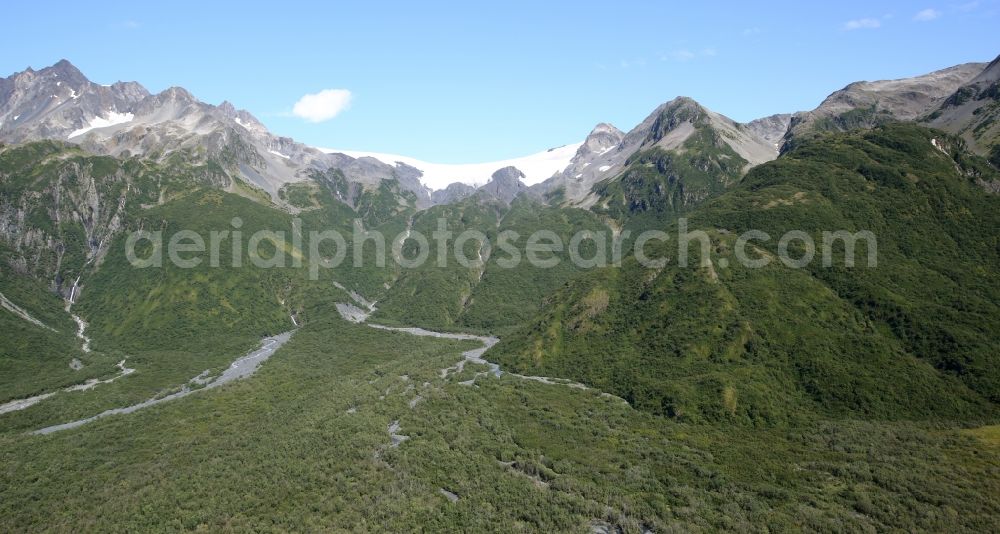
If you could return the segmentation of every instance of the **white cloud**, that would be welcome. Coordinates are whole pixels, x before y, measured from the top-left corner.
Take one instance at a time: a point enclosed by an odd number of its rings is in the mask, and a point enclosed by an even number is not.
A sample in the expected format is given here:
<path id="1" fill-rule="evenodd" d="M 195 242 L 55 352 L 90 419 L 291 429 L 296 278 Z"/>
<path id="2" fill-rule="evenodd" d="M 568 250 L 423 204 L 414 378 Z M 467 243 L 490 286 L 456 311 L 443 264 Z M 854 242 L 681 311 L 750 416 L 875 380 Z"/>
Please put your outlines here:
<path id="1" fill-rule="evenodd" d="M 142 26 L 140 22 L 133 19 L 128 19 L 120 21 L 111 23 L 110 22 L 108 27 L 112 29 L 125 30 L 137 30 Z"/>
<path id="2" fill-rule="evenodd" d="M 922 10 L 914 15 L 913 20 L 918 21 L 931 21 L 940 17 L 942 14 L 940 11 L 930 8 Z"/>
<path id="3" fill-rule="evenodd" d="M 695 53 L 689 50 L 685 49 L 680 49 L 682 50 L 677 50 L 670 53 L 670 58 L 674 59 L 678 61 L 688 61 L 693 59 L 697 56 Z"/>
<path id="4" fill-rule="evenodd" d="M 858 19 L 849 21 L 844 24 L 844 30 L 872 29 L 880 28 L 881 23 L 878 19 L 868 18 Z"/>
<path id="5" fill-rule="evenodd" d="M 674 50 L 666 54 L 660 56 L 660 61 L 667 61 L 671 60 L 680 62 L 684 62 L 706 57 L 713 57 L 717 55 L 717 51 L 713 48 L 705 48 L 699 51 L 693 51 L 687 48 Z"/>
<path id="6" fill-rule="evenodd" d="M 317 93 L 304 95 L 295 103 L 292 113 L 297 116 L 311 122 L 317 123 L 332 119 L 349 106 L 352 96 L 351 91 L 344 89 L 326 89 Z"/>

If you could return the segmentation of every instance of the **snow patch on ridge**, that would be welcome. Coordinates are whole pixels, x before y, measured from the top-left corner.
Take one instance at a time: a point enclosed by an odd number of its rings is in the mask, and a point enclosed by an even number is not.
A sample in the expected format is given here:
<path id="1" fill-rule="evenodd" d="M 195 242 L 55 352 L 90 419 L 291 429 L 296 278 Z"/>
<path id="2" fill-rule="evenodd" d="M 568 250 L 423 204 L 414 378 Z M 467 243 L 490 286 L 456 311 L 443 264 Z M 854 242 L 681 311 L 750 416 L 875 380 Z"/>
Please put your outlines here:
<path id="1" fill-rule="evenodd" d="M 88 126 L 75 130 L 69 134 L 68 139 L 76 137 L 96 128 L 102 128 L 130 122 L 134 119 L 134 113 L 119 113 L 115 111 L 109 111 L 108 118 L 96 117 L 91 120 Z"/>

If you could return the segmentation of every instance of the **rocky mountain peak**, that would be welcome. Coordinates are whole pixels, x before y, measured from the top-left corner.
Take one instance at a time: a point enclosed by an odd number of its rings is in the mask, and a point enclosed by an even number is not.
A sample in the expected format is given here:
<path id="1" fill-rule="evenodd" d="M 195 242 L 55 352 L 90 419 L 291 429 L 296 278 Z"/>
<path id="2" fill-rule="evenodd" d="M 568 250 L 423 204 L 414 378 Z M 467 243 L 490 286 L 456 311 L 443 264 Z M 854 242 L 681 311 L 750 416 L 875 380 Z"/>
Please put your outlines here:
<path id="1" fill-rule="evenodd" d="M 659 114 L 660 118 L 668 118 L 672 120 L 679 121 L 693 122 L 706 113 L 706 110 L 696 101 L 689 97 L 683 96 L 679 96 L 662 105 L 659 110 Z"/>
<path id="2" fill-rule="evenodd" d="M 523 191 L 527 190 L 527 186 L 520 180 L 526 175 L 514 166 L 507 166 L 494 172 L 491 177 L 491 181 L 478 190 L 506 203 L 510 202 L 519 194 Z"/>
<path id="3" fill-rule="evenodd" d="M 64 76 L 74 76 L 86 79 L 82 72 L 69 61 L 65 59 L 62 59 L 53 65 L 42 70 L 42 72 L 50 72 Z"/>
<path id="4" fill-rule="evenodd" d="M 1000 57 L 997 57 L 968 82 L 959 87 L 941 103 L 937 109 L 926 116 L 924 120 L 932 126 L 959 135 L 964 138 L 969 148 L 985 156 L 995 165 L 1000 167 L 1000 104 Z"/>
<path id="5" fill-rule="evenodd" d="M 475 187 L 459 182 L 455 182 L 440 190 L 431 192 L 431 202 L 434 204 L 447 204 L 460 201 L 473 195 L 476 191 Z"/>
<path id="6" fill-rule="evenodd" d="M 197 99 L 187 90 L 182 87 L 176 86 L 172 86 L 161 92 L 158 96 L 165 100 L 172 100 L 180 102 L 191 103 L 197 102 Z"/>
<path id="7" fill-rule="evenodd" d="M 675 148 L 694 131 L 694 126 L 703 122 L 708 112 L 700 104 L 690 97 L 679 96 L 659 106 L 639 125 L 625 136 L 622 144 L 628 146 L 649 145 L 663 143 L 667 144 L 671 148 Z"/>
<path id="8" fill-rule="evenodd" d="M 576 158 L 586 157 L 587 155 L 604 153 L 618 146 L 624 138 L 625 134 L 613 125 L 606 123 L 600 123 L 590 132 L 585 140 L 576 153 Z"/>
<path id="9" fill-rule="evenodd" d="M 604 135 L 615 135 L 620 136 L 625 134 L 612 124 L 606 123 L 598 123 L 592 130 L 588 136 L 589 137 L 599 136 Z"/>
<path id="10" fill-rule="evenodd" d="M 701 105 L 694 99 L 690 97 L 681 95 L 676 97 L 670 101 L 665 104 L 668 106 L 677 106 L 696 107 L 700 109 Z"/>
<path id="11" fill-rule="evenodd" d="M 66 60 L 62 60 L 55 64 L 36 71 L 30 67 L 19 73 L 14 74 L 11 78 L 17 86 L 23 87 L 41 84 L 47 88 L 51 85 L 64 85 L 71 87 L 78 88 L 90 83 L 88 79 L 74 66 Z"/>
<path id="12" fill-rule="evenodd" d="M 57 80 L 72 85 L 77 86 L 89 83 L 89 81 L 83 73 L 67 60 L 63 59 L 53 65 L 42 69 L 38 71 L 32 71 L 30 68 L 24 72 L 34 74 L 38 77 Z"/>
<path id="13" fill-rule="evenodd" d="M 229 118 L 235 118 L 237 115 L 237 111 L 234 105 L 228 101 L 223 101 L 217 108 L 223 115 Z"/>
<path id="14" fill-rule="evenodd" d="M 768 141 L 755 130 L 707 109 L 690 97 L 679 96 L 660 105 L 641 123 L 624 135 L 613 126 L 602 124 L 597 126 L 566 169 L 537 187 L 543 195 L 560 190 L 564 202 L 586 207 L 598 199 L 592 192 L 595 184 L 614 178 L 627 168 L 630 156 L 639 152 L 652 149 L 671 151 L 698 150 L 698 147 L 689 147 L 684 144 L 700 131 L 708 134 L 697 138 L 701 144 L 706 139 L 720 147 L 728 147 L 746 162 L 743 170 L 778 157 L 774 141 Z M 769 127 L 780 137 L 785 128 L 787 117 L 775 117 Z"/>
<path id="15" fill-rule="evenodd" d="M 976 84 L 985 82 L 990 83 L 1000 81 L 1000 55 L 986 66 L 982 72 L 973 79 L 971 83 Z"/>
<path id="16" fill-rule="evenodd" d="M 514 166 L 509 166 L 496 170 L 491 176 L 491 182 L 497 182 L 507 184 L 520 182 L 521 179 L 525 177 L 525 174 Z"/>
<path id="17" fill-rule="evenodd" d="M 661 116 L 667 116 L 676 117 L 682 121 L 691 121 L 706 113 L 706 109 L 698 102 L 691 97 L 683 96 L 678 96 L 673 99 L 659 106 L 656 111 Z"/>
<path id="18" fill-rule="evenodd" d="M 149 92 L 144 86 L 137 82 L 133 81 L 119 81 L 112 84 L 110 87 L 113 91 L 121 95 L 131 101 L 138 101 L 151 95 Z"/>

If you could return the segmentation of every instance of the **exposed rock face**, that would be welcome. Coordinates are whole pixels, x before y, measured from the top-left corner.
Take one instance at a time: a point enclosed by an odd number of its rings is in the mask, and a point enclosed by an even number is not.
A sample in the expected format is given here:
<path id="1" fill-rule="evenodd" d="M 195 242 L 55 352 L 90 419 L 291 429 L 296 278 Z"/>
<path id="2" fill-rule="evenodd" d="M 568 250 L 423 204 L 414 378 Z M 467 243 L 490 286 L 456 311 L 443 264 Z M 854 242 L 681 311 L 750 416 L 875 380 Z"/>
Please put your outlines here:
<path id="1" fill-rule="evenodd" d="M 604 153 L 613 148 L 617 147 L 623 139 L 625 134 L 620 130 L 614 126 L 606 123 L 600 123 L 589 133 L 583 144 L 577 151 L 577 156 L 585 157 L 589 155 Z"/>
<path id="2" fill-rule="evenodd" d="M 721 140 L 747 161 L 750 167 L 774 159 L 777 155 L 777 151 L 765 141 L 754 134 L 751 130 L 729 118 L 705 108 L 691 98 L 679 97 L 661 106 L 623 140 L 624 145 L 634 144 L 638 141 L 638 148 L 643 149 L 655 146 L 667 150 L 675 150 L 682 147 L 691 136 L 700 130 L 709 128 L 721 136 Z"/>
<path id="3" fill-rule="evenodd" d="M 845 131 L 857 128 L 869 128 L 894 120 L 915 120 L 934 110 L 949 96 L 980 73 L 986 65 L 982 63 L 968 63 L 910 78 L 869 82 L 865 81 L 852 83 L 827 97 L 817 108 L 811 111 L 797 113 L 793 116 L 789 130 L 783 141 L 783 145 L 788 145 L 797 139 L 818 131 Z"/>
<path id="4" fill-rule="evenodd" d="M 434 191 L 431 195 L 431 202 L 436 205 L 441 204 L 447 204 L 457 202 L 465 199 L 476 193 L 476 187 L 457 182 L 449 185 L 444 189 Z"/>
<path id="5" fill-rule="evenodd" d="M 76 143 L 89 152 L 119 156 L 140 156 L 160 161 L 179 156 L 186 162 L 200 164 L 211 161 L 222 166 L 231 178 L 239 178 L 261 189 L 277 200 L 277 191 L 284 184 L 308 179 L 312 171 L 339 167 L 347 179 L 372 188 L 384 179 L 396 178 L 405 189 L 415 193 L 420 203 L 429 205 L 429 191 L 419 183 L 419 170 L 403 165 L 391 166 L 376 160 L 362 161 L 340 154 L 327 154 L 285 137 L 275 136 L 249 112 L 236 109 L 229 101 L 216 106 L 201 102 L 185 89 L 175 86 L 153 96 L 136 82 L 119 82 L 109 86 L 98 85 L 90 81 L 68 61 L 63 60 L 53 66 L 37 71 L 29 69 L 0 80 L 0 142 L 15 144 L 33 140 L 54 139 Z"/>
<path id="6" fill-rule="evenodd" d="M 529 188 L 520 180 L 525 177 L 524 173 L 515 167 L 509 166 L 495 171 L 491 177 L 491 181 L 479 188 L 478 192 L 506 203 L 510 203 L 517 196 Z"/>
<path id="7" fill-rule="evenodd" d="M 425 209 L 433 204 L 431 197 L 431 191 L 421 183 L 421 178 L 423 174 L 419 169 L 404 163 L 397 162 L 395 168 L 392 169 L 392 174 L 399 182 L 402 190 L 412 192 L 417 196 L 416 207 L 419 209 Z"/>
<path id="8" fill-rule="evenodd" d="M 625 135 L 621 130 L 607 123 L 599 123 L 590 133 L 577 151 L 567 168 L 552 178 L 531 188 L 542 195 L 561 188 L 566 199 L 573 200 L 582 198 L 588 194 L 595 183 L 607 177 L 610 168 L 609 164 L 619 152 L 620 146 Z"/>
<path id="9" fill-rule="evenodd" d="M 962 136 L 973 150 L 988 157 L 993 165 L 1000 167 L 1000 55 L 969 82 L 961 86 L 945 99 L 937 109 L 928 116 L 926 120 L 929 125 Z"/>
<path id="10" fill-rule="evenodd" d="M 816 110 L 791 114 L 777 114 L 741 124 L 701 106 L 689 97 L 679 97 L 658 107 L 641 123 L 626 134 L 606 123 L 597 125 L 564 171 L 530 189 L 552 202 L 583 207 L 590 207 L 599 199 L 593 192 L 596 186 L 618 177 L 626 168 L 631 157 L 641 151 L 656 147 L 669 151 L 683 151 L 686 143 L 694 134 L 708 130 L 747 162 L 745 170 L 775 158 L 781 150 L 795 140 L 817 131 L 868 128 L 892 120 L 917 120 L 943 105 L 945 100 L 962 101 L 961 110 L 939 114 L 934 124 L 954 132 L 966 132 L 976 129 L 983 134 L 969 140 L 1000 166 L 1000 148 L 996 148 L 997 128 L 994 116 L 978 109 L 984 105 L 967 102 L 963 94 L 975 94 L 980 103 L 999 90 L 993 90 L 997 75 L 985 75 L 973 81 L 984 69 L 985 63 L 968 63 L 908 79 L 853 83 L 830 95 Z M 953 99 L 948 98 L 966 84 L 970 85 Z M 1000 70 L 995 60 L 987 70 Z M 968 119 L 974 111 L 977 119 L 974 124 Z"/>
<path id="11" fill-rule="evenodd" d="M 0 242 L 8 252 L 4 258 L 4 268 L 9 267 L 18 272 L 49 281 L 53 290 L 68 297 L 76 279 L 87 264 L 100 264 L 112 243 L 112 238 L 121 230 L 127 217 L 128 206 L 135 207 L 139 201 L 137 180 L 142 166 L 107 158 L 84 157 L 80 151 L 68 151 L 60 144 L 53 143 L 26 149 L 20 154 L 16 148 L 0 149 L 0 182 L 6 181 L 10 176 L 36 172 L 32 188 L 13 191 L 0 201 Z"/>
<path id="12" fill-rule="evenodd" d="M 791 123 L 792 114 L 786 113 L 784 114 L 777 114 L 757 119 L 745 124 L 746 128 L 762 139 L 778 148 Z"/>

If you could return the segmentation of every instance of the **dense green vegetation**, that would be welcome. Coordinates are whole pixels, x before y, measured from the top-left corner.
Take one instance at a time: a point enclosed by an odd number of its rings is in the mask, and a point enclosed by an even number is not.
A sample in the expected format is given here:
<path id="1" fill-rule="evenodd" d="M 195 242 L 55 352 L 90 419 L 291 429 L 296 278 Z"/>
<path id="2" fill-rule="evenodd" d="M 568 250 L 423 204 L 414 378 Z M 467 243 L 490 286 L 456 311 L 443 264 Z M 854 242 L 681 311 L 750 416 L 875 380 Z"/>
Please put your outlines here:
<path id="1" fill-rule="evenodd" d="M 4 333 L 0 351 L 0 403 L 44 393 L 110 373 L 113 363 L 103 354 L 82 352 L 80 342 L 75 335 L 77 326 L 63 310 L 63 302 L 35 280 L 12 272 L 7 267 L 0 270 L 0 292 L 12 303 L 46 326 L 38 326 L 0 307 L 0 330 Z M 75 371 L 68 365 L 75 358 L 85 365 L 82 370 Z"/>
<path id="2" fill-rule="evenodd" d="M 559 209 L 541 206 L 527 199 L 517 199 L 499 222 L 497 233 L 510 232 L 518 237 L 508 242 L 521 256 L 521 261 L 514 266 L 500 262 L 512 259 L 512 254 L 498 248 L 494 250 L 483 275 L 466 304 L 460 322 L 465 329 L 483 329 L 494 334 L 502 334 L 530 319 L 538 310 L 543 296 L 547 295 L 584 271 L 588 267 L 575 264 L 569 250 L 573 235 L 579 232 L 589 231 L 592 237 L 581 241 L 578 247 L 580 260 L 589 260 L 606 254 L 608 263 L 612 261 L 614 237 L 608 227 L 591 212 L 578 209 Z M 551 267 L 540 268 L 533 265 L 527 256 L 528 238 L 538 230 L 546 230 L 554 233 L 564 246 L 558 251 L 537 253 L 540 260 L 554 260 Z"/>
<path id="3" fill-rule="evenodd" d="M 839 132 L 863 129 L 870 129 L 883 124 L 895 121 L 890 111 L 877 109 L 876 103 L 863 108 L 855 108 L 831 117 L 822 117 L 816 120 L 812 126 L 814 133 L 827 132 Z"/>
<path id="4" fill-rule="evenodd" d="M 13 531 L 84 528 L 104 531 L 167 530 L 408 530 L 417 529 L 581 531 L 598 521 L 631 531 L 683 529 L 996 530 L 999 510 L 995 499 L 1000 458 L 991 446 L 952 430 L 908 423 L 816 422 L 792 431 L 717 428 L 666 421 L 592 392 L 512 378 L 478 378 L 476 387 L 459 385 L 457 376 L 442 380 L 437 370 L 455 363 L 466 344 L 382 332 L 336 320 L 328 302 L 305 302 L 313 317 L 329 317 L 308 323 L 253 379 L 127 416 L 113 417 L 74 430 L 43 437 L 0 432 L 0 528 Z M 409 440 L 391 448 L 387 427 L 395 419 Z M 440 489 L 459 495 L 458 502 L 449 502 Z"/>
<path id="5" fill-rule="evenodd" d="M 246 199 L 212 190 L 200 190 L 183 199 L 148 210 L 132 222 L 135 228 L 153 229 L 162 232 L 162 248 L 167 248 L 170 237 L 183 230 L 192 231 L 203 238 L 208 248 L 212 231 L 238 231 L 232 224 L 234 217 L 242 221 L 239 230 L 243 235 L 236 268 L 234 262 L 232 238 L 220 240 L 218 267 L 212 267 L 209 254 L 177 254 L 182 259 L 196 258 L 202 260 L 194 268 L 180 268 L 161 250 L 164 267 L 136 268 L 125 257 L 127 235 L 119 235 L 102 267 L 81 282 L 86 290 L 76 309 L 81 315 L 88 317 L 99 347 L 106 344 L 128 351 L 144 348 L 200 348 L 213 338 L 212 332 L 225 331 L 232 337 L 255 341 L 264 336 L 287 330 L 290 325 L 288 311 L 292 306 L 291 269 L 254 268 L 247 253 L 248 237 L 260 229 L 291 234 L 290 216 L 277 210 L 261 207 Z M 153 254 L 152 245 L 144 240 L 136 245 L 138 258 L 145 259 Z M 270 241 L 262 241 L 261 255 L 268 258 L 276 252 Z M 287 263 L 301 251 L 286 250 Z"/>
<path id="6" fill-rule="evenodd" d="M 818 136 L 738 180 L 722 156 L 708 159 L 703 198 L 678 205 L 705 165 L 658 149 L 635 155 L 633 198 L 652 195 L 638 210 L 599 213 L 542 206 L 523 197 L 508 206 L 472 199 L 419 212 L 394 181 L 366 190 L 330 170 L 311 184 L 285 187 L 280 199 L 302 210 L 293 215 L 251 195 L 220 192 L 208 174 L 182 174 L 135 159 L 94 158 L 57 144 L 34 144 L 0 153 L 0 192 L 5 203 L 28 206 L 32 227 L 66 245 L 61 261 L 45 247 L 0 250 L 9 265 L 34 265 L 26 270 L 0 269 L 0 292 L 58 332 L 49 331 L 1 309 L 0 402 L 107 375 L 122 358 L 136 373 L 85 392 L 62 392 L 25 410 L 0 415 L 0 531 L 297 530 L 579 531 L 609 525 L 627 532 L 708 530 L 773 531 L 1000 531 L 1000 449 L 997 445 L 1000 333 L 1000 201 L 978 184 L 998 177 L 985 160 L 966 154 L 957 139 L 915 126 L 892 124 L 867 132 Z M 483 266 L 436 268 L 438 218 L 454 233 L 477 229 L 493 241 L 508 229 L 521 235 L 512 243 L 523 255 L 528 234 L 550 229 L 564 241 L 581 228 L 612 241 L 604 221 L 616 217 L 633 230 L 665 228 L 672 240 L 647 245 L 648 256 L 672 258 L 663 269 L 648 269 L 627 258 L 621 268 L 578 269 L 562 249 L 556 268 L 502 267 L 509 253 L 496 249 Z M 429 261 L 420 268 L 375 264 L 375 245 L 365 244 L 359 269 L 349 244 L 345 262 L 310 279 L 306 243 L 276 248 L 265 239 L 259 248 L 264 261 L 285 255 L 286 268 L 260 268 L 245 256 L 247 238 L 258 230 L 290 233 L 299 222 L 305 236 L 312 230 L 378 230 L 389 240 L 411 228 L 429 237 Z M 206 369 L 218 371 L 270 334 L 292 329 L 292 314 L 303 327 L 251 379 L 45 437 L 26 432 L 175 391 Z M 595 389 L 548 384 L 507 373 L 497 379 L 470 362 L 461 373 L 441 374 L 478 343 L 417 337 L 345 322 L 334 306 L 349 299 L 333 280 L 378 301 L 377 322 L 499 334 L 503 342 L 485 355 L 508 371 L 576 379 Z M 218 267 L 198 266 L 136 269 L 124 259 L 126 230 L 160 231 L 230 232 L 219 248 Z M 791 269 L 778 261 L 778 236 L 795 228 L 821 244 L 823 230 L 873 231 L 878 239 L 878 266 L 869 268 L 864 243 L 856 247 L 856 268 L 844 268 L 844 243 L 832 246 L 833 264 Z M 43 208 L 74 187 L 73 175 L 96 186 L 103 207 L 127 191 L 118 234 L 105 256 L 88 264 L 88 235 L 104 236 L 105 221 L 92 227 L 70 207 L 55 216 Z M 49 285 L 55 276 L 80 278 L 83 291 L 73 311 L 88 319 L 95 352 L 82 354 L 73 323 Z M 712 238 L 707 263 L 692 245 L 692 268 L 677 266 L 677 214 Z M 751 228 L 773 236 L 747 247 L 752 258 L 771 258 L 771 265 L 755 270 L 735 262 L 736 237 Z M 242 232 L 241 266 L 234 266 L 231 231 Z M 387 427 L 396 420 L 407 440 L 393 448 Z M 465 257 L 476 259 L 479 242 L 464 243 Z M 580 256 L 592 257 L 596 244 L 586 240 Z M 86 364 L 81 372 L 66 365 L 75 356 Z M 401 253 L 412 260 L 417 248 L 411 240 Z M 319 252 L 332 257 L 336 246 L 326 241 Z M 142 242 L 139 257 L 154 252 Z"/>
<path id="7" fill-rule="evenodd" d="M 626 162 L 627 168 L 623 173 L 596 186 L 595 191 L 602 197 L 594 212 L 622 220 L 644 215 L 646 219 L 659 220 L 675 217 L 707 199 L 724 191 L 730 185 L 738 180 L 747 162 L 718 139 L 703 145 L 704 138 L 718 136 L 712 130 L 702 130 L 685 142 L 686 152 L 667 151 L 656 147 L 635 154 Z M 715 142 L 719 143 L 723 148 L 715 147 Z"/>
<path id="8" fill-rule="evenodd" d="M 62 299 L 51 291 L 54 287 L 68 297 L 73 283 L 92 263 L 91 254 L 109 235 L 109 227 L 139 211 L 143 203 L 156 203 L 161 194 L 169 197 L 193 186 L 195 169 L 186 169 L 187 174 L 167 174 L 164 169 L 135 159 L 122 160 L 88 155 L 76 148 L 55 142 L 39 142 L 0 151 L 0 207 L 6 231 L 25 238 L 0 242 L 0 292 L 51 329 L 40 327 L 0 309 L 0 326 L 7 334 L 0 349 L 0 401 L 31 396 L 111 374 L 116 355 L 103 352 L 83 353 L 76 335 L 77 326 L 63 309 Z M 74 358 L 84 364 L 80 371 L 73 371 L 69 365 Z"/>
<path id="9" fill-rule="evenodd" d="M 310 209 L 320 207 L 321 201 L 318 197 L 321 188 L 314 182 L 299 182 L 285 185 L 278 191 L 279 197 L 293 207 L 301 209 Z"/>
<path id="10" fill-rule="evenodd" d="M 946 419 L 987 420 L 996 417 L 1000 316 L 1000 276 L 996 229 L 1000 227 L 1000 199 L 982 190 L 962 169 L 991 172 L 981 161 L 956 151 L 945 155 L 930 143 L 944 135 L 909 125 L 892 125 L 864 133 L 841 134 L 806 143 L 772 163 L 753 169 L 738 187 L 690 213 L 690 228 L 706 230 L 711 238 L 710 264 L 697 268 L 702 254 L 692 247 L 693 268 L 677 266 L 676 226 L 667 230 L 674 238 L 651 256 L 675 258 L 664 270 L 646 269 L 633 260 L 621 268 L 589 273 L 555 294 L 535 321 L 497 347 L 496 359 L 521 371 L 573 378 L 620 395 L 638 408 L 683 420 L 783 424 L 814 414 L 885 419 Z M 843 240 L 834 244 L 832 267 L 826 269 L 818 258 L 804 269 L 792 269 L 777 261 L 779 236 L 791 230 L 805 231 L 821 247 L 823 231 L 873 231 L 877 238 L 878 266 L 868 268 L 864 242 L 857 247 L 857 266 L 845 269 Z M 772 263 L 761 270 L 744 267 L 733 256 L 735 237 L 752 228 L 772 235 L 770 242 L 754 241 L 749 249 L 752 258 L 769 257 Z M 792 247 L 792 258 L 802 257 L 802 247 Z"/>
<path id="11" fill-rule="evenodd" d="M 390 293 L 379 302 L 379 310 L 375 316 L 380 321 L 442 329 L 502 333 L 530 318 L 539 307 L 540 297 L 563 285 L 583 270 L 571 261 L 569 245 L 574 232 L 588 230 L 604 243 L 609 259 L 611 254 L 612 238 L 608 229 L 594 214 L 583 210 L 552 208 L 522 197 L 508 206 L 495 202 L 484 202 L 474 198 L 420 212 L 413 220 L 412 230 L 428 238 L 427 260 L 418 267 L 402 267 Z M 529 262 L 527 252 L 529 236 L 540 230 L 552 232 L 562 243 L 560 250 L 537 252 L 540 261 L 554 260 L 555 266 L 540 269 Z M 461 251 L 468 264 L 464 265 L 457 259 L 455 246 L 460 235 L 467 230 L 477 232 L 490 242 L 486 247 L 476 237 L 463 242 Z M 579 256 L 585 260 L 595 257 L 597 245 L 593 239 L 587 239 L 578 244 Z M 445 251 L 433 236 L 440 222 L 452 233 Z M 401 252 L 404 259 L 415 260 L 419 243 L 409 239 Z M 439 253 L 446 256 L 444 267 L 438 265 Z M 503 248 L 498 238 L 504 234 Z"/>
<path id="12" fill-rule="evenodd" d="M 43 393 L 116 372 L 113 364 L 127 358 L 128 365 L 140 371 L 128 380 L 109 385 L 95 403 L 48 400 L 52 411 L 64 409 L 67 418 L 147 399 L 165 388 L 180 385 L 203 370 L 226 364 L 235 355 L 257 344 L 260 337 L 291 329 L 290 313 L 302 314 L 301 297 L 306 291 L 343 300 L 344 295 L 329 282 L 335 275 L 353 287 L 381 289 L 393 273 L 378 269 L 352 269 L 350 260 L 338 267 L 339 276 L 324 269 L 320 280 L 309 280 L 304 254 L 291 243 L 293 216 L 241 191 L 231 194 L 203 186 L 216 183 L 202 168 L 177 162 L 163 166 L 136 159 L 119 159 L 89 155 L 60 143 L 42 142 L 0 151 L 0 196 L 5 212 L 17 221 L 16 209 L 29 214 L 19 231 L 33 238 L 0 245 L 5 264 L 0 269 L 0 292 L 57 331 L 53 331 L 32 324 L 2 309 L 0 319 L 13 335 L 0 347 L 1 401 Z M 163 268 L 134 268 L 125 257 L 127 235 L 136 230 L 161 233 L 163 247 L 178 230 L 195 232 L 210 250 L 212 232 L 226 232 L 216 247 L 219 268 L 211 266 L 211 253 L 178 255 L 183 259 L 200 255 L 202 263 L 191 269 L 178 268 L 162 250 Z M 314 192 L 319 208 L 301 214 L 302 231 L 336 229 L 349 238 L 357 213 L 337 200 Z M 264 269 L 253 266 L 247 251 L 249 237 L 259 230 L 285 233 L 284 268 Z M 80 288 L 74 311 L 88 321 L 94 352 L 82 354 L 75 325 L 47 284 L 57 285 L 65 299 L 78 276 Z M 144 239 L 135 247 L 140 258 L 152 257 L 152 244 Z M 258 250 L 265 261 L 276 252 L 270 240 L 263 240 Z M 234 261 L 233 232 L 242 232 L 238 261 Z M 85 367 L 75 372 L 68 365 L 76 357 Z M 374 250 L 368 250 L 365 265 L 374 265 Z M 327 242 L 319 251 L 325 256 L 333 255 Z"/>
<path id="13" fill-rule="evenodd" d="M 433 207 L 418 214 L 412 221 L 412 232 L 421 234 L 427 241 L 425 249 L 426 257 L 422 264 L 400 269 L 398 280 L 393 282 L 393 290 L 380 302 L 377 318 L 395 320 L 401 323 L 429 327 L 445 327 L 456 324 L 473 287 L 477 282 L 481 268 L 464 266 L 455 259 L 455 237 L 467 230 L 493 233 L 500 216 L 498 205 L 480 203 L 473 198 L 460 203 Z M 481 241 L 470 239 L 462 244 L 461 251 L 470 263 L 479 260 Z M 416 260 L 420 246 L 415 240 L 407 240 L 399 252 L 405 260 Z M 434 233 L 438 231 L 439 220 L 443 220 L 445 229 L 453 235 L 446 243 L 434 238 Z M 444 264 L 438 264 L 441 254 L 445 259 Z M 395 238 L 395 234 L 387 236 L 387 240 Z"/>
<path id="14" fill-rule="evenodd" d="M 361 218 L 368 224 L 372 226 L 378 226 L 413 213 L 417 198 L 413 192 L 401 190 L 398 180 L 383 180 L 374 188 L 364 190 L 357 199 L 355 208 Z"/>

